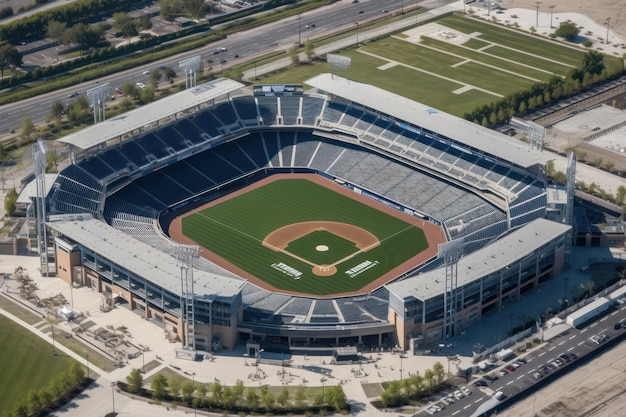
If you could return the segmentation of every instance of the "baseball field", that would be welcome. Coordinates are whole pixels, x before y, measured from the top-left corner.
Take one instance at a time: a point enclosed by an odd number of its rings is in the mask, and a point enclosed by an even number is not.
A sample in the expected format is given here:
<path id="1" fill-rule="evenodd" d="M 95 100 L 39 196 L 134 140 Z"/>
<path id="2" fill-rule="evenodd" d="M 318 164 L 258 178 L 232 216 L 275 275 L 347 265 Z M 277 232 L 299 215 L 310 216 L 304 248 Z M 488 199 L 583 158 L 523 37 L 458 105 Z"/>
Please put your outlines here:
<path id="1" fill-rule="evenodd" d="M 275 290 L 319 296 L 364 292 L 367 287 L 400 266 L 407 267 L 407 263 L 418 257 L 431 256 L 438 249 L 427 238 L 424 229 L 433 225 L 427 223 L 424 227 L 419 227 L 420 220 L 385 206 L 387 210 L 383 211 L 375 207 L 374 200 L 361 196 L 361 202 L 350 196 L 356 192 L 327 181 L 338 189 L 333 190 L 321 183 L 319 176 L 310 175 L 315 181 L 299 176 L 282 175 L 261 185 L 208 205 L 182 217 L 182 235 L 208 251 Z"/>

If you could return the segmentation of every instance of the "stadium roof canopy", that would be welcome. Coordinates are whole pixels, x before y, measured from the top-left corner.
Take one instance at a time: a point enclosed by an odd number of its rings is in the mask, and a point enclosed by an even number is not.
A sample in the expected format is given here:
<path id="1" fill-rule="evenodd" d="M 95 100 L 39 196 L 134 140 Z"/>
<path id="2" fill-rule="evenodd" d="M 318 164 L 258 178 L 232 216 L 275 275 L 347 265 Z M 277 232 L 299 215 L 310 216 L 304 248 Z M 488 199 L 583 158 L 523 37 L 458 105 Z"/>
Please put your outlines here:
<path id="1" fill-rule="evenodd" d="M 245 85 L 233 80 L 220 78 L 177 93 L 91 126 L 59 139 L 60 142 L 68 144 L 84 150 L 100 145 L 134 130 L 158 121 L 181 112 L 185 112 L 204 103 L 218 98 L 241 89 Z"/>
<path id="2" fill-rule="evenodd" d="M 459 260 L 457 266 L 459 287 L 508 267 L 513 263 L 530 255 L 539 248 L 565 233 L 572 227 L 545 219 L 536 219 L 500 240 Z M 387 288 L 401 298 L 412 296 L 418 299 L 426 300 L 444 293 L 446 280 L 446 268 L 444 267 L 435 270 L 413 276 L 404 280 L 388 284 Z"/>
<path id="3" fill-rule="evenodd" d="M 28 183 L 21 191 L 16 202 L 19 204 L 27 205 L 32 203 L 32 199 L 37 198 L 37 181 L 38 180 L 34 179 Z M 45 188 L 46 196 L 49 194 L 58 176 L 57 172 L 50 174 L 45 174 Z"/>
<path id="4" fill-rule="evenodd" d="M 88 214 L 64 215 L 53 217 L 46 225 L 82 245 L 139 277 L 149 277 L 150 281 L 174 294 L 180 294 L 180 268 L 175 257 L 137 240 L 99 220 L 94 219 Z M 196 298 L 208 297 L 213 298 L 219 297 L 230 298 L 234 297 L 238 294 L 245 283 L 242 279 L 232 278 L 213 274 L 194 268 L 193 274 Z"/>
<path id="5" fill-rule="evenodd" d="M 544 164 L 552 158 L 535 150 L 531 150 L 529 146 L 500 133 L 486 128 L 452 115 L 437 110 L 422 104 L 374 86 L 349 80 L 326 73 L 318 75 L 306 81 L 305 83 L 325 92 L 341 97 L 349 101 L 374 110 L 394 118 L 431 131 L 489 154 L 522 167 L 527 168 L 537 164 Z"/>

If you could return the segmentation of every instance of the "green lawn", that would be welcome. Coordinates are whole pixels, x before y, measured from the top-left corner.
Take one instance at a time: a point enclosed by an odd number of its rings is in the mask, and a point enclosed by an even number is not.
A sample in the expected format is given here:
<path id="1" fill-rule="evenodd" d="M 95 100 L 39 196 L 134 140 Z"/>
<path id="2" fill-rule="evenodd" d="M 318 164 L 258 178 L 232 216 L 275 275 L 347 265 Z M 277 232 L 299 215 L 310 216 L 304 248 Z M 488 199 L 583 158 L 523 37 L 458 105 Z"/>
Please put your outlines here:
<path id="1" fill-rule="evenodd" d="M 358 251 L 359 250 L 354 243 L 330 232 L 323 230 L 321 231 L 315 231 L 293 241 L 287 246 L 286 251 L 293 254 L 308 260 L 318 265 L 330 265 Z M 316 249 L 318 245 L 323 245 L 329 248 L 325 251 L 320 251 Z"/>
<path id="2" fill-rule="evenodd" d="M 580 65 L 585 51 L 571 48 L 547 39 L 475 19 L 455 15 L 436 20 L 441 24 L 468 34 L 480 33 L 460 46 L 439 39 L 424 37 L 418 45 L 406 41 L 404 36 L 398 34 L 362 44 L 359 52 L 353 47 L 339 53 L 352 59 L 348 76 L 353 80 L 377 86 L 383 89 L 461 117 L 473 109 L 490 103 L 504 96 L 527 88 L 536 81 L 546 82 L 554 74 L 565 75 L 573 68 Z M 308 78 L 323 72 L 330 72 L 330 67 L 325 61 L 282 70 L 261 78 L 258 83 L 302 83 Z M 466 83 L 477 88 L 458 92 Z M 379 69 L 393 60 L 399 65 Z M 489 45 L 494 45 L 482 51 L 478 49 Z"/>
<path id="3" fill-rule="evenodd" d="M 422 230 L 407 223 L 305 179 L 282 179 L 223 202 L 203 211 L 187 217 L 183 221 L 183 233 L 197 243 L 273 286 L 280 289 L 316 295 L 326 295 L 357 291 L 365 285 L 427 248 L 427 242 Z M 324 277 L 313 275 L 311 266 L 286 254 L 262 246 L 261 241 L 274 230 L 287 225 L 306 221 L 331 221 L 347 223 L 360 227 L 372 233 L 381 241 L 381 245 L 353 257 L 337 266 L 338 270 L 335 275 Z M 307 259 L 316 259 L 319 253 L 307 238 L 302 242 L 302 246 L 308 246 L 309 254 L 302 247 L 297 249 L 300 256 Z M 328 246 L 341 245 L 341 253 L 350 253 L 347 242 L 329 233 L 332 237 L 327 243 L 316 239 L 315 245 L 324 244 Z M 368 260 L 372 267 L 351 278 L 346 271 Z M 302 274 L 288 275 L 276 267 L 281 263 Z"/>
<path id="4" fill-rule="evenodd" d="M 2 353 L 0 357 L 0 416 L 11 410 L 16 403 L 26 398 L 30 390 L 37 390 L 47 386 L 58 374 L 67 370 L 75 360 L 57 351 L 57 355 L 51 355 L 51 345 L 7 318 L 0 316 L 0 348 Z"/>

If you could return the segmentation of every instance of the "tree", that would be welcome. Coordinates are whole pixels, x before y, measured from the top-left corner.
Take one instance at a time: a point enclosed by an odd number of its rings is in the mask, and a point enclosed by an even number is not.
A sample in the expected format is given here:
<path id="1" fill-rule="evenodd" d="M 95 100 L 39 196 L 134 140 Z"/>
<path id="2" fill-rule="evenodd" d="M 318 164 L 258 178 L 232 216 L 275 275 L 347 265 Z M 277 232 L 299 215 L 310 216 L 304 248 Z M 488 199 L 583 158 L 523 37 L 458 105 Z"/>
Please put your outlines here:
<path id="1" fill-rule="evenodd" d="M 571 22 L 561 22 L 559 26 L 555 32 L 556 36 L 561 37 L 566 39 L 570 39 L 575 37 L 579 35 L 579 30 L 576 24 Z"/>
<path id="2" fill-rule="evenodd" d="M 303 404 L 306 398 L 304 387 L 300 385 L 296 390 L 295 397 L 295 402 L 296 406 L 301 407 Z"/>
<path id="3" fill-rule="evenodd" d="M 347 398 L 343 390 L 340 385 L 336 385 L 338 386 L 333 386 L 329 387 L 326 391 L 327 403 L 331 405 L 335 410 L 348 410 L 348 403 Z"/>
<path id="4" fill-rule="evenodd" d="M 46 151 L 46 162 L 47 160 L 46 172 L 58 172 L 58 162 L 60 159 L 60 157 L 54 149 L 50 149 Z"/>
<path id="5" fill-rule="evenodd" d="M 581 66 L 581 70 L 592 75 L 596 75 L 601 74 L 605 67 L 604 58 L 602 54 L 595 50 L 591 50 L 586 53 L 583 57 L 582 65 Z"/>
<path id="6" fill-rule="evenodd" d="M 85 372 L 81 365 L 79 363 L 75 363 L 70 367 L 69 372 L 73 385 L 77 386 L 78 385 L 85 379 Z"/>
<path id="7" fill-rule="evenodd" d="M 63 103 L 59 100 L 57 100 L 52 103 L 50 116 L 53 118 L 57 121 L 57 125 L 58 123 L 59 125 L 62 118 L 65 111 L 65 109 Z"/>
<path id="8" fill-rule="evenodd" d="M 143 377 L 140 369 L 134 368 L 131 372 L 126 378 L 128 385 L 128 391 L 132 393 L 139 393 L 143 386 Z"/>
<path id="9" fill-rule="evenodd" d="M 31 416 L 32 415 L 38 416 L 43 409 L 43 404 L 39 392 L 31 390 L 28 395 L 27 400 L 26 399 Z"/>
<path id="10" fill-rule="evenodd" d="M 157 70 L 154 71 L 150 73 L 150 84 L 155 88 L 157 88 L 159 82 L 162 77 L 162 75 L 161 71 Z"/>
<path id="11" fill-rule="evenodd" d="M 154 101 L 155 95 L 155 88 L 152 84 L 140 90 L 140 101 L 145 104 L 146 103 L 150 103 L 148 102 Z"/>
<path id="12" fill-rule="evenodd" d="M 20 402 L 14 406 L 13 415 L 16 417 L 30 417 L 29 409 L 26 403 L 24 402 Z"/>
<path id="13" fill-rule="evenodd" d="M 381 401 L 385 407 L 396 407 L 401 405 L 402 401 L 401 402 L 402 397 L 401 392 L 401 384 L 397 381 L 392 381 L 389 385 L 386 390 L 381 393 Z"/>
<path id="14" fill-rule="evenodd" d="M 626 188 L 624 185 L 620 185 L 617 189 L 616 199 L 619 204 L 623 204 L 626 198 Z"/>
<path id="15" fill-rule="evenodd" d="M 258 408 L 259 401 L 258 394 L 257 394 L 255 389 L 250 389 L 247 391 L 246 398 L 246 405 L 250 410 L 254 410 Z"/>
<path id="16" fill-rule="evenodd" d="M 225 409 L 230 410 L 234 408 L 237 402 L 237 400 L 233 393 L 232 388 L 227 386 L 223 388 L 222 397 L 222 404 Z"/>
<path id="17" fill-rule="evenodd" d="M 312 41 L 308 39 L 305 43 L 304 48 L 304 53 L 307 58 L 309 64 L 312 60 L 312 56 L 314 55 L 314 46 Z"/>
<path id="18" fill-rule="evenodd" d="M 166 378 L 161 374 L 157 374 L 153 379 L 151 385 L 152 395 L 155 399 L 160 400 L 164 399 L 166 397 L 167 393 L 168 382 Z"/>
<path id="19" fill-rule="evenodd" d="M 22 55 L 15 46 L 6 43 L 1 45 L 0 46 L 0 75 L 3 80 L 3 74 L 5 69 L 10 68 L 14 68 L 22 66 Z"/>
<path id="20" fill-rule="evenodd" d="M 215 403 L 220 403 L 222 400 L 223 387 L 221 383 L 219 382 L 215 382 L 211 384 L 210 389 L 211 397 L 211 401 Z"/>
<path id="21" fill-rule="evenodd" d="M 53 20 L 48 22 L 46 29 L 46 36 L 53 39 L 58 41 L 63 42 L 64 37 L 67 30 L 67 25 L 65 22 L 61 22 Z"/>
<path id="22" fill-rule="evenodd" d="M 124 96 L 127 97 L 132 97 L 130 98 L 135 99 L 139 98 L 140 92 L 138 87 L 134 84 L 130 82 L 125 82 L 121 87 Z"/>
<path id="23" fill-rule="evenodd" d="M 195 388 L 196 388 L 196 399 L 197 401 L 200 405 L 204 404 L 207 399 L 207 389 L 206 385 L 202 384 L 198 384 Z M 194 404 L 195 407 L 198 404 Z"/>
<path id="24" fill-rule="evenodd" d="M 169 378 L 168 383 L 168 389 L 169 393 L 172 397 L 176 399 L 180 396 L 181 384 L 180 380 L 175 376 L 173 376 Z"/>
<path id="25" fill-rule="evenodd" d="M 146 31 L 151 29 L 153 25 L 149 17 L 145 15 L 134 20 L 134 23 L 138 32 Z"/>
<path id="26" fill-rule="evenodd" d="M 181 389 L 182 393 L 182 400 L 188 404 L 192 403 L 193 396 L 195 389 L 194 384 L 190 381 L 185 381 L 182 385 Z"/>
<path id="27" fill-rule="evenodd" d="M 429 388 L 433 388 L 435 379 L 435 375 L 432 369 L 426 369 L 424 372 L 424 378 L 427 382 Z"/>
<path id="28" fill-rule="evenodd" d="M 121 109 L 124 111 L 125 111 L 129 110 L 132 106 L 132 102 L 130 98 L 129 97 L 125 97 L 121 100 L 120 105 Z"/>
<path id="29" fill-rule="evenodd" d="M 440 384 L 444 379 L 445 375 L 445 371 L 443 366 L 440 362 L 436 362 L 433 366 L 433 371 L 435 378 L 437 384 Z"/>
<path id="30" fill-rule="evenodd" d="M 34 130 L 34 125 L 30 117 L 25 115 L 22 119 L 22 136 L 25 137 L 30 137 L 31 134 Z"/>
<path id="31" fill-rule="evenodd" d="M 205 16 L 208 12 L 208 8 L 204 0 L 182 0 L 182 8 L 194 19 L 199 19 Z"/>
<path id="32" fill-rule="evenodd" d="M 300 65 L 300 61 L 298 51 L 295 45 L 288 50 L 289 55 L 291 60 L 292 66 L 298 66 Z"/>
<path id="33" fill-rule="evenodd" d="M 169 67 L 167 67 L 164 72 L 165 77 L 170 83 L 174 81 L 172 80 L 177 76 L 176 72 L 173 68 Z"/>
<path id="34" fill-rule="evenodd" d="M 15 191 L 15 187 L 8 192 L 6 197 L 4 199 L 4 211 L 6 211 L 7 215 L 12 216 L 14 215 L 17 208 L 17 191 Z"/>
<path id="35" fill-rule="evenodd" d="M 243 382 L 244 381 L 238 380 L 237 379 L 236 383 L 231 389 L 236 402 L 238 405 L 243 399 L 243 394 L 245 390 L 245 388 Z"/>
<path id="36" fill-rule="evenodd" d="M 280 392 L 277 398 L 277 402 L 283 407 L 284 407 L 288 404 L 289 400 L 289 395 L 290 397 L 289 391 L 287 387 L 284 387 Z"/>

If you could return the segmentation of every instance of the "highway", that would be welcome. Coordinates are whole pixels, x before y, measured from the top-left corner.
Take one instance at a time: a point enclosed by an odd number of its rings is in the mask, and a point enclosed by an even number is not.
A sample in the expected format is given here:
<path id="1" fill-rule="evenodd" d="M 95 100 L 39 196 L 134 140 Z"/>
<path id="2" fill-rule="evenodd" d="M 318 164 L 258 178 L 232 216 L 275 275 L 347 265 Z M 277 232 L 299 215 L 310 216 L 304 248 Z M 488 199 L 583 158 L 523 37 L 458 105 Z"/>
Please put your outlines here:
<path id="1" fill-rule="evenodd" d="M 205 68 L 209 66 L 224 68 L 232 64 L 250 60 L 272 51 L 287 49 L 299 41 L 303 42 L 311 38 L 336 31 L 354 24 L 358 21 L 370 20 L 395 11 L 400 11 L 402 7 L 415 7 L 417 2 L 406 0 L 361 0 L 357 3 L 352 3 L 353 0 L 341 0 L 333 4 L 301 14 L 299 21 L 296 16 L 232 35 L 226 39 L 201 48 L 105 77 L 97 81 L 90 81 L 68 88 L 18 102 L 0 106 L 0 138 L 9 133 L 10 129 L 20 130 L 22 117 L 29 116 L 35 125 L 41 124 L 50 113 L 52 103 L 58 100 L 66 104 L 72 100 L 69 96 L 73 93 L 85 94 L 87 90 L 101 83 L 109 83 L 113 87 L 119 87 L 126 82 L 148 84 L 151 76 L 142 72 L 164 66 L 177 69 L 179 60 L 198 55 L 202 56 Z M 213 56 L 213 52 L 222 47 L 228 50 Z M 210 58 L 214 63 L 207 63 Z M 449 3 L 450 0 L 438 3 Z M 228 61 L 221 65 L 222 60 Z M 234 54 L 240 55 L 235 59 Z"/>
<path id="2" fill-rule="evenodd" d="M 502 409 L 534 392 L 568 372 L 606 348 L 626 338 L 625 328 L 615 329 L 614 324 L 626 317 L 626 306 L 620 304 L 606 315 L 580 329 L 571 328 L 547 342 L 544 346 L 510 360 L 487 373 L 498 378 L 491 383 L 483 377 L 479 380 L 487 382 L 486 387 L 476 387 L 473 383 L 478 379 L 474 379 L 466 386 L 471 390 L 471 394 L 448 405 L 442 410 L 433 414 L 437 416 L 478 416 L 489 415 L 497 409 Z M 528 361 L 514 370 L 500 371 L 520 358 Z M 607 340 L 594 342 L 594 336 L 607 335 Z M 493 397 L 496 392 L 501 392 L 505 395 L 499 401 Z M 442 403 L 438 400 L 422 407 L 426 410 L 433 405 Z M 428 415 L 430 412 L 425 411 L 420 415 Z M 558 357 L 563 354 L 565 358 Z M 437 398 L 445 396 L 441 394 Z"/>

